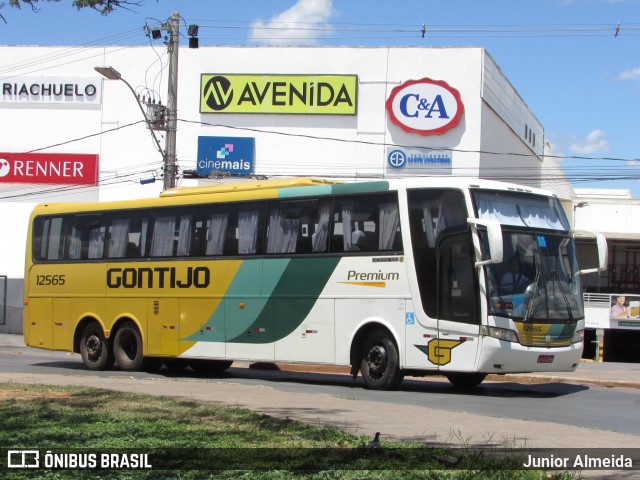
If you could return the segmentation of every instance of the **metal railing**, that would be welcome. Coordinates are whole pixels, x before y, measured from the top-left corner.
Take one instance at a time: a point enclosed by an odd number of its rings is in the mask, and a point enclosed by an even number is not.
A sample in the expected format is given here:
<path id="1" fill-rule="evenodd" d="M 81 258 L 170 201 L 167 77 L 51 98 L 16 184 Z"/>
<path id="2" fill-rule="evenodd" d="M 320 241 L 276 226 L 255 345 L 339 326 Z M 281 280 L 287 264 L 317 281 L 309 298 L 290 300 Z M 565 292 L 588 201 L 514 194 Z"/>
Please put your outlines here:
<path id="1" fill-rule="evenodd" d="M 584 293 L 583 296 L 585 307 L 610 307 L 611 298 L 611 294 L 589 293 Z"/>

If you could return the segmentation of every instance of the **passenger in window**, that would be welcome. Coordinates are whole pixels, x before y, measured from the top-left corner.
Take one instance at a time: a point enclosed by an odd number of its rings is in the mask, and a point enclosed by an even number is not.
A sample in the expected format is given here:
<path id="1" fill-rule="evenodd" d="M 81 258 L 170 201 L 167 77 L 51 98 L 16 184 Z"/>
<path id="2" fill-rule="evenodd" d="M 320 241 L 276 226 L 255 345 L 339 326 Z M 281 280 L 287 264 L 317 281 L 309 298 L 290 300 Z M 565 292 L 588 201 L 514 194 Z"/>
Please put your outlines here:
<path id="1" fill-rule="evenodd" d="M 139 250 L 137 246 L 134 242 L 128 242 L 126 249 L 126 252 L 125 257 L 128 258 L 139 258 L 140 254 Z"/>

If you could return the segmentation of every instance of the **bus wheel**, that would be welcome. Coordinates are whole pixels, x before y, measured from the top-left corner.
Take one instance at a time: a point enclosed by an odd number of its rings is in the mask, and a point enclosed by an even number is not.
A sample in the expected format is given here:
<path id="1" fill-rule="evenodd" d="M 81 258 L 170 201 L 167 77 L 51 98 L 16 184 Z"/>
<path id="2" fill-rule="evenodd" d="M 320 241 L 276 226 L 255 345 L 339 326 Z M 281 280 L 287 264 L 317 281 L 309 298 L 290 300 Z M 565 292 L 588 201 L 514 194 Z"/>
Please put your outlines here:
<path id="1" fill-rule="evenodd" d="M 473 388 L 479 385 L 483 382 L 486 377 L 486 374 L 478 373 L 452 373 L 445 375 L 451 384 L 458 388 L 469 389 Z"/>
<path id="2" fill-rule="evenodd" d="M 396 345 L 386 332 L 382 330 L 374 330 L 368 336 L 363 346 L 363 355 L 360 368 L 367 388 L 381 390 L 393 389 L 399 385 L 402 381 L 404 376 L 399 367 L 399 357 Z"/>
<path id="3" fill-rule="evenodd" d="M 79 346 L 82 360 L 86 368 L 97 371 L 110 369 L 113 365 L 115 359 L 111 344 L 104 336 L 102 329 L 99 324 L 92 322 L 85 326 L 82 332 Z"/>
<path id="4" fill-rule="evenodd" d="M 121 370 L 128 371 L 133 371 L 144 370 L 146 366 L 143 355 L 143 345 L 141 336 L 136 326 L 133 322 L 126 322 L 118 329 L 114 339 L 114 343 L 113 348 L 116 361 Z"/>

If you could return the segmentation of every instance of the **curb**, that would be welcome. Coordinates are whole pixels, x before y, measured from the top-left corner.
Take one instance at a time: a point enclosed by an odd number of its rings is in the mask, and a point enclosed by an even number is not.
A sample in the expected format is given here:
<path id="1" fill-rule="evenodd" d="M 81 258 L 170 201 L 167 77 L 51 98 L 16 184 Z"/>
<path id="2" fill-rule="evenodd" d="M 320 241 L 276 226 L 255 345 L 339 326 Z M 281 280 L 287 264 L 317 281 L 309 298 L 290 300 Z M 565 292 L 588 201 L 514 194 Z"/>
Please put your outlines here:
<path id="1" fill-rule="evenodd" d="M 532 374 L 489 374 L 485 381 L 504 382 L 510 382 L 528 384 L 564 383 L 573 384 L 591 384 L 611 388 L 620 387 L 640 389 L 640 382 L 617 380 L 608 380 L 596 379 L 585 377 L 568 377 L 548 375 Z M 350 367 L 327 365 L 256 362 L 248 365 L 249 369 L 289 372 L 317 373 L 332 374 L 350 375 Z M 422 377 L 415 377 L 415 379 L 445 379 L 444 375 L 435 374 Z"/>

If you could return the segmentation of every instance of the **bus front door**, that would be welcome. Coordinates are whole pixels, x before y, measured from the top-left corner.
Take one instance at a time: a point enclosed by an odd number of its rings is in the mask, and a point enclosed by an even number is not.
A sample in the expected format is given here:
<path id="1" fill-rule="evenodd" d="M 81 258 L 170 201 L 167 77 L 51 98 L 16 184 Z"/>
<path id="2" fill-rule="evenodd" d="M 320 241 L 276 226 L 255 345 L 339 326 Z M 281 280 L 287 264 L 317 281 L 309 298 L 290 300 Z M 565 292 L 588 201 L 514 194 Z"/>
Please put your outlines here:
<path id="1" fill-rule="evenodd" d="M 465 231 L 448 236 L 442 239 L 439 245 L 438 266 L 438 338 L 429 344 L 429 358 L 432 363 L 436 363 L 441 371 L 466 372 L 475 370 L 478 352 L 480 317 L 477 272 L 475 265 L 475 258 L 469 232 Z"/>

